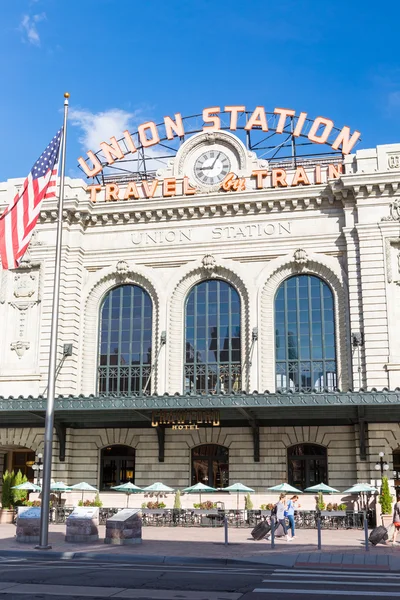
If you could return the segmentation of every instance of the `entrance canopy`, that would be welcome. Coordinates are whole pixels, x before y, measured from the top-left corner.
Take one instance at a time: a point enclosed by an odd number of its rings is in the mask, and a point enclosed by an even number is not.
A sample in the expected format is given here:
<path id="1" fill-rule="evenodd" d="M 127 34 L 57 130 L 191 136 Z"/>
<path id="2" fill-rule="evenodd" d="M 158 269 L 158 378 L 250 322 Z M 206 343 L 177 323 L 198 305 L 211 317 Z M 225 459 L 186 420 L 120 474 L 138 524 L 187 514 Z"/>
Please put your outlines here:
<path id="1" fill-rule="evenodd" d="M 349 425 L 358 424 L 360 429 L 360 454 L 365 456 L 365 442 L 368 422 L 398 422 L 397 410 L 393 410 L 393 405 L 400 406 L 400 390 L 362 392 L 282 393 L 244 393 L 196 395 L 176 395 L 126 396 L 120 395 L 67 397 L 59 396 L 55 401 L 55 428 L 60 444 L 60 460 L 65 460 L 65 441 L 67 428 L 83 429 L 107 427 L 154 428 L 157 432 L 159 448 L 159 461 L 164 462 L 165 429 L 169 428 L 176 429 L 197 429 L 203 427 L 236 427 L 250 426 L 253 432 L 254 450 L 254 461 L 259 462 L 259 426 L 296 425 Z M 41 396 L 34 398 L 30 397 L 0 397 L 0 427 L 44 427 L 46 404 L 46 399 Z"/>

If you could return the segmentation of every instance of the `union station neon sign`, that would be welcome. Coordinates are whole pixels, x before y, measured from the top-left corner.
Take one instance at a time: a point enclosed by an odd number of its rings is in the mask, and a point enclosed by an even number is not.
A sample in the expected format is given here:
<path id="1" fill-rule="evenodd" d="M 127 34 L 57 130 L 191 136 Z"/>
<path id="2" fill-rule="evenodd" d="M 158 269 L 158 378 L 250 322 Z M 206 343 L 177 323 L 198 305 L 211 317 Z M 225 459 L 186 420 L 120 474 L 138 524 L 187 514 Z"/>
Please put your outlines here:
<path id="1" fill-rule="evenodd" d="M 340 129 L 335 126 L 333 120 L 320 116 L 310 120 L 305 112 L 296 113 L 294 109 L 276 108 L 268 114 L 263 106 L 258 106 L 251 112 L 247 111 L 245 106 L 233 105 L 222 108 L 217 106 L 205 108 L 201 113 L 202 125 L 199 131 L 212 132 L 229 129 L 234 132 L 242 128 L 249 136 L 252 131 L 279 134 L 290 134 L 293 140 L 305 137 L 308 143 L 330 146 L 331 150 L 348 156 L 360 138 L 360 131 L 351 131 L 347 125 Z M 108 142 L 104 141 L 99 144 L 100 148 L 96 153 L 91 150 L 87 152 L 87 159 L 80 157 L 77 162 L 88 178 L 95 178 L 107 167 L 132 155 L 168 140 L 184 140 L 186 135 L 194 132 L 185 130 L 185 118 L 179 113 L 175 113 L 173 118 L 165 115 L 162 123 L 158 125 L 152 120 L 140 124 L 135 135 L 125 130 L 122 138 L 111 137 Z M 132 177 L 133 181 L 123 184 L 124 189 L 120 190 L 119 186 L 115 181 L 104 185 L 88 185 L 91 201 L 96 202 L 98 193 L 105 187 L 105 200 L 109 201 L 148 198 L 156 196 L 169 197 L 177 195 L 191 196 L 199 192 L 190 183 L 188 177 L 176 178 L 167 176 L 163 179 L 142 180 Z M 259 169 L 253 170 L 249 179 L 254 179 L 249 188 L 258 190 L 267 187 L 282 187 L 304 185 L 318 185 L 341 175 L 341 165 L 337 163 L 322 166 L 316 164 L 310 177 L 310 167 L 297 166 L 289 175 L 284 168 Z M 220 190 L 227 192 L 242 191 L 247 189 L 246 179 L 230 172 L 221 184 Z M 243 125 L 243 113 L 247 117 Z"/>

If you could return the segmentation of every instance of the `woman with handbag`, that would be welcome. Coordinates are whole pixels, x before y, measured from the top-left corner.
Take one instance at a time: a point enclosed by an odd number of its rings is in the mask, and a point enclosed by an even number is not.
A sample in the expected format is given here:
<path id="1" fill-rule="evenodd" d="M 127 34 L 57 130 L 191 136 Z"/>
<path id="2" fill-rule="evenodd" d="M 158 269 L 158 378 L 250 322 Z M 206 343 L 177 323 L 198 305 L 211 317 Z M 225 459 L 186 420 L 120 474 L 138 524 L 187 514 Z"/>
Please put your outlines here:
<path id="1" fill-rule="evenodd" d="M 289 525 L 291 529 L 291 539 L 295 538 L 295 527 L 294 512 L 297 507 L 298 495 L 294 495 L 288 502 L 287 507 L 285 511 L 285 515 L 288 519 L 289 521 Z"/>
<path id="2" fill-rule="evenodd" d="M 291 541 L 291 538 L 289 537 L 285 521 L 285 503 L 286 495 L 283 493 L 281 493 L 279 499 L 271 513 L 272 516 L 275 516 L 276 520 L 275 524 L 274 531 L 275 532 L 281 524 L 287 542 Z M 268 540 L 271 534 L 270 532 L 266 538 Z"/>

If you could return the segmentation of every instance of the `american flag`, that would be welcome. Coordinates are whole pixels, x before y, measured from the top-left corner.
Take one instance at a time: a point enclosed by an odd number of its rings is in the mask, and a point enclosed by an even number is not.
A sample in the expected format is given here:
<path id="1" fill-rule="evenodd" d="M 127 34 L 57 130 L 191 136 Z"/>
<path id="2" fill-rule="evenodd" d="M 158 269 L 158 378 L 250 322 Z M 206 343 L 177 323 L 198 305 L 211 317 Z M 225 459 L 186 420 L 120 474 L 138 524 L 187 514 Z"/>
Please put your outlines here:
<path id="1" fill-rule="evenodd" d="M 43 200 L 55 197 L 56 193 L 56 184 L 58 168 L 58 162 L 62 132 L 62 127 L 54 137 L 34 165 L 28 176 L 25 180 L 23 186 L 0 217 L 0 253 L 2 264 L 4 270 L 17 268 L 29 244 L 32 233 L 39 216 Z"/>

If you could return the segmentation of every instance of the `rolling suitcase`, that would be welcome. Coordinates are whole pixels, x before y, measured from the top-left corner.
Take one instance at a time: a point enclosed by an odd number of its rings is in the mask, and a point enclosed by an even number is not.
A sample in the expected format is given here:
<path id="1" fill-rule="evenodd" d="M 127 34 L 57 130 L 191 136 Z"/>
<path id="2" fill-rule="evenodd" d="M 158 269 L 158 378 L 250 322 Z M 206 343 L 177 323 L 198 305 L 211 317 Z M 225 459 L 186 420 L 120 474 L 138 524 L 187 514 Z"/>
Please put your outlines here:
<path id="1" fill-rule="evenodd" d="M 275 537 L 281 537 L 285 536 L 284 530 L 281 524 L 279 524 L 275 532 Z"/>
<path id="2" fill-rule="evenodd" d="M 267 521 L 262 521 L 254 527 L 254 528 L 251 532 L 251 534 L 254 540 L 260 540 L 264 538 L 270 531 L 271 528 Z"/>
<path id="3" fill-rule="evenodd" d="M 372 530 L 372 531 L 369 537 L 369 542 L 370 540 L 371 544 L 376 545 L 380 542 L 382 542 L 388 539 L 387 529 L 383 526 L 379 526 Z"/>

